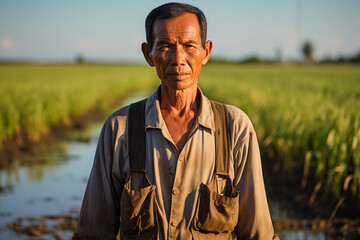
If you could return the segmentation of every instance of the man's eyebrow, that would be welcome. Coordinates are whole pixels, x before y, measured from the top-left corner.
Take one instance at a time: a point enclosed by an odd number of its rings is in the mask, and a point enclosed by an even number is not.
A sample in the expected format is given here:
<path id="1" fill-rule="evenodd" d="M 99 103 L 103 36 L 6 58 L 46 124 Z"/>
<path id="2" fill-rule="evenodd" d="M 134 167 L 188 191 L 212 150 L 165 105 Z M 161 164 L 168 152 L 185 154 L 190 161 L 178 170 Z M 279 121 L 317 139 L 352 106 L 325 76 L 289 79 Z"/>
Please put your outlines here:
<path id="1" fill-rule="evenodd" d="M 188 41 L 184 41 L 183 44 L 197 44 L 197 41 L 191 40 L 186 40 Z"/>
<path id="2" fill-rule="evenodd" d="M 165 44 L 172 44 L 172 43 L 170 39 L 162 39 L 158 41 L 157 42 L 158 45 Z M 184 41 L 179 42 L 182 44 L 196 44 L 197 42 L 198 41 L 190 40 L 186 40 Z"/>
<path id="3" fill-rule="evenodd" d="M 157 40 L 156 43 L 157 46 L 168 45 L 172 45 L 176 44 L 169 38 L 165 37 L 162 38 Z M 185 39 L 179 43 L 183 45 L 195 44 L 199 44 L 199 42 L 195 40 L 189 39 Z"/>
<path id="4" fill-rule="evenodd" d="M 170 42 L 170 40 L 168 39 L 162 39 L 158 41 L 157 42 L 158 45 L 163 44 L 169 44 Z"/>

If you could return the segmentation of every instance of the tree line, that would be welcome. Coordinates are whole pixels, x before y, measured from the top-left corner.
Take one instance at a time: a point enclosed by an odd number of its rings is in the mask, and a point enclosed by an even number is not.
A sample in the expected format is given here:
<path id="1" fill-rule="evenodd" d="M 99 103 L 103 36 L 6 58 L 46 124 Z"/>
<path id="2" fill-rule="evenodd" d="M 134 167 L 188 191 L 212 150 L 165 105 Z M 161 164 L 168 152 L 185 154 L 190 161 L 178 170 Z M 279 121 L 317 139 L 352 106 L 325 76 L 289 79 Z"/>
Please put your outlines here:
<path id="1" fill-rule="evenodd" d="M 315 48 L 312 42 L 307 39 L 301 46 L 300 50 L 303 57 L 303 60 L 286 60 L 286 62 L 293 62 L 316 63 L 329 63 L 352 64 L 360 64 L 360 49 L 358 53 L 356 53 L 348 56 L 342 55 L 336 57 L 326 56 L 316 61 L 314 57 L 315 52 Z M 266 58 L 262 58 L 256 55 L 252 55 L 247 57 L 236 60 L 231 60 L 224 58 L 214 57 L 210 58 L 210 62 L 215 63 L 244 63 L 242 64 L 251 63 L 278 63 L 282 62 L 281 55 L 281 50 L 276 48 L 276 53 L 273 59 Z"/>

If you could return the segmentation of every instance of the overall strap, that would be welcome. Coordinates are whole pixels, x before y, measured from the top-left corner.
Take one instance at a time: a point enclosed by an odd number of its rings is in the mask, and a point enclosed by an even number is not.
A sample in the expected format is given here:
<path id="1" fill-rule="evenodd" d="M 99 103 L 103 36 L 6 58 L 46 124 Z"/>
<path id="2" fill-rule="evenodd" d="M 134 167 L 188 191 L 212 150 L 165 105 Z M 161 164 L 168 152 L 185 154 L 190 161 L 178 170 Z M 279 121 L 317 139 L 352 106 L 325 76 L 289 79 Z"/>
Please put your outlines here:
<path id="1" fill-rule="evenodd" d="M 146 172 L 146 148 L 145 115 L 145 111 L 146 99 L 145 99 L 138 102 L 131 104 L 129 108 L 128 123 L 128 137 L 130 165 L 130 171 L 139 171 Z"/>
<path id="2" fill-rule="evenodd" d="M 214 101 L 210 100 L 214 116 L 215 128 L 215 173 L 221 175 L 229 175 L 229 152 L 230 154 L 229 148 L 230 144 L 228 130 L 229 123 L 228 114 L 225 105 Z"/>

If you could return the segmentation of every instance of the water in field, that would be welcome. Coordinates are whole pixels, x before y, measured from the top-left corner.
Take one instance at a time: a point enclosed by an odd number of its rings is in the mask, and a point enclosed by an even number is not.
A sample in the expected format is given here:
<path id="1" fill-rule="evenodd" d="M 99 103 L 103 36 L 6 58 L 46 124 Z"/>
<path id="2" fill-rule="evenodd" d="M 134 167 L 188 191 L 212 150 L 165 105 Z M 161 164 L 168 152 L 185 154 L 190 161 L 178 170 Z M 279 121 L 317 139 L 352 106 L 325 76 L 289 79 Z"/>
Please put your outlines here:
<path id="1" fill-rule="evenodd" d="M 72 210 L 80 207 L 87 180 L 92 164 L 93 155 L 96 147 L 97 136 L 99 133 L 101 124 L 94 124 L 87 132 L 90 138 L 88 142 L 83 141 L 81 142 L 70 140 L 60 143 L 52 148 L 52 152 L 51 156 L 53 160 L 52 164 L 42 164 L 34 166 L 16 166 L 16 162 L 11 169 L 1 170 L 0 174 L 1 178 L 1 184 L 9 187 L 0 196 L 0 227 L 6 226 L 10 222 L 16 220 L 17 218 L 40 217 L 44 215 L 56 215 L 66 213 Z M 0 239 L 26 239 L 26 236 L 18 236 L 14 231 L 0 231 Z M 64 234 L 64 239 L 70 239 L 71 232 Z"/>
<path id="2" fill-rule="evenodd" d="M 276 231 L 276 233 L 280 238 L 282 240 L 331 240 L 335 240 L 335 238 L 324 233 L 325 232 L 303 231 Z M 296 217 L 293 212 L 294 211 L 289 211 L 288 209 L 282 208 L 278 202 L 270 201 L 269 202 L 269 206 L 271 214 L 271 217 L 274 218 L 280 219 L 285 218 L 287 219 L 296 218 Z"/>
<path id="3" fill-rule="evenodd" d="M 14 222 L 19 218 L 28 219 L 31 223 L 31 218 L 39 218 L 45 215 L 59 215 L 72 213 L 76 214 L 81 205 L 82 200 L 96 147 L 98 137 L 100 133 L 102 122 L 92 124 L 88 129 L 69 133 L 67 139 L 50 147 L 47 151 L 36 157 L 42 159 L 41 164 L 22 166 L 18 161 L 8 168 L 0 171 L 0 186 L 4 187 L 0 195 L 0 238 L 5 240 L 28 239 L 29 235 L 20 235 L 13 231 L 5 228 L 10 222 Z M 333 239 L 321 232 L 316 233 L 300 231 L 298 232 L 285 232 L 277 232 L 281 239 L 292 240 L 331 240 Z M 284 217 L 288 216 L 288 212 L 275 203 L 270 203 L 271 210 L 273 217 Z M 54 235 L 48 234 L 34 239 L 70 239 L 72 235 L 72 231 L 61 231 L 61 237 L 56 238 Z M 131 102 L 143 96 L 137 96 L 126 101 Z M 45 221 L 52 221 L 48 219 Z"/>

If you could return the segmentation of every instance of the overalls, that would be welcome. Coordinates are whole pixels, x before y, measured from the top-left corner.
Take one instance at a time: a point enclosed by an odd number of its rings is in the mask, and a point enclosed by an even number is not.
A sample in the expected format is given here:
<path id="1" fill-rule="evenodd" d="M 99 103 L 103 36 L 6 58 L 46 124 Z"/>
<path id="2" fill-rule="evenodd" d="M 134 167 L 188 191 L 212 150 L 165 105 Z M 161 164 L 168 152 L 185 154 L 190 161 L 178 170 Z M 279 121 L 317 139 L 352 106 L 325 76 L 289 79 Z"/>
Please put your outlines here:
<path id="1" fill-rule="evenodd" d="M 238 221 L 239 201 L 239 194 L 233 187 L 232 181 L 229 176 L 229 143 L 228 126 L 229 124 L 228 115 L 224 105 L 210 100 L 214 115 L 215 129 L 215 172 L 209 184 L 200 183 L 199 196 L 196 212 L 193 221 L 191 230 L 194 239 L 232 239 L 232 233 Z M 157 224 L 156 203 L 156 199 L 155 195 L 156 187 L 150 183 L 146 173 L 146 134 L 143 127 L 138 126 L 145 126 L 145 100 L 130 105 L 129 113 L 128 128 L 130 168 L 130 176 L 124 187 L 121 198 L 121 217 L 120 221 L 121 231 L 121 239 L 156 239 L 158 229 Z"/>

